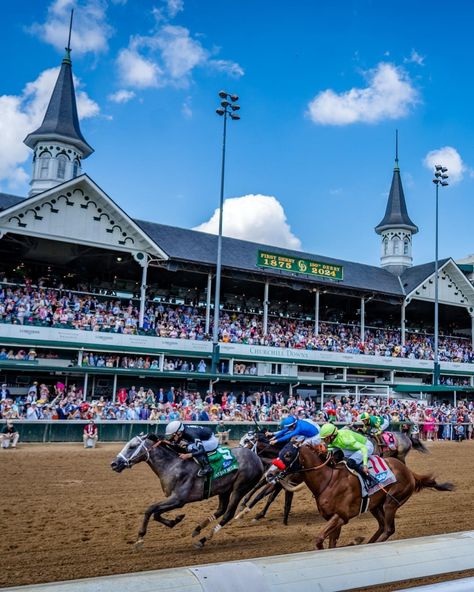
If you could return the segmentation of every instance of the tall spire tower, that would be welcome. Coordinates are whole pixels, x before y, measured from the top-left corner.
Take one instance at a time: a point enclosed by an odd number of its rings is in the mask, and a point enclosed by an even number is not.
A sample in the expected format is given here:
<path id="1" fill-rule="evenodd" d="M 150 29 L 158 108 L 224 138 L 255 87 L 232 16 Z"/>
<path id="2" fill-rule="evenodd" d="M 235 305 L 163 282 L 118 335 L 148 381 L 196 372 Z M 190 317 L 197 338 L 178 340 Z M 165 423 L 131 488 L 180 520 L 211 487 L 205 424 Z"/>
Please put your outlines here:
<path id="1" fill-rule="evenodd" d="M 418 228 L 411 220 L 408 213 L 400 175 L 398 152 L 398 129 L 396 133 L 395 164 L 389 196 L 385 214 L 382 220 L 375 228 L 376 233 L 382 237 L 381 266 L 394 274 L 399 275 L 413 264 L 412 253 L 412 236 L 418 232 Z"/>
<path id="2" fill-rule="evenodd" d="M 68 42 L 58 77 L 41 126 L 25 138 L 24 143 L 34 151 L 30 196 L 44 191 L 81 174 L 81 161 L 93 153 L 93 148 L 88 144 L 81 132 L 77 110 L 76 99 L 72 73 L 71 50 L 70 46 L 73 16 L 72 9 L 70 22 Z"/>

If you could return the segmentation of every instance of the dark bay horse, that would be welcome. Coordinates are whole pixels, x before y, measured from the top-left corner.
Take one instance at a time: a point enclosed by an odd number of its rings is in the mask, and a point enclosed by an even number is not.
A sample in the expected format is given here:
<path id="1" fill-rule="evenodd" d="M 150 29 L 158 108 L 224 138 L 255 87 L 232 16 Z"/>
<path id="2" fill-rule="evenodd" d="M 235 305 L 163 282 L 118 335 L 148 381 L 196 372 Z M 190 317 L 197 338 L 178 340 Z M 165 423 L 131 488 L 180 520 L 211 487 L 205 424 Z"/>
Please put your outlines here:
<path id="1" fill-rule="evenodd" d="M 289 444 L 280 452 L 280 459 L 289 467 L 299 462 L 298 470 L 303 476 L 305 482 L 315 498 L 319 512 L 328 523 L 316 538 L 316 549 L 322 549 L 325 539 L 329 537 L 329 548 L 335 548 L 342 528 L 351 519 L 359 515 L 361 506 L 361 490 L 358 477 L 352 474 L 344 464 L 334 464 L 324 444 L 314 447 L 307 445 L 299 447 Z M 378 529 L 368 542 L 372 543 L 385 541 L 395 533 L 395 513 L 414 493 L 426 488 L 430 488 L 440 491 L 451 491 L 455 487 L 450 483 L 439 483 L 430 475 L 419 475 L 413 472 L 402 462 L 394 458 L 384 459 L 398 480 L 370 496 L 368 509 L 378 521 Z"/>
<path id="2" fill-rule="evenodd" d="M 284 513 L 283 520 L 284 525 L 288 525 L 288 520 L 291 509 L 294 493 L 297 489 L 298 485 L 302 484 L 303 480 L 301 476 L 295 475 L 291 482 L 289 480 L 277 481 L 271 484 L 264 478 L 256 484 L 254 488 L 244 497 L 236 519 L 240 518 L 247 513 L 264 498 L 268 497 L 267 501 L 263 509 L 259 513 L 255 515 L 254 520 L 257 521 L 265 517 L 269 508 L 278 496 L 281 491 L 285 491 Z M 270 444 L 270 438 L 266 437 L 266 432 L 262 430 L 250 431 L 241 438 L 240 445 L 252 449 L 261 459 L 265 470 L 269 468 L 273 460 L 278 457 L 283 445 L 279 444 L 274 445 Z"/>
<path id="3" fill-rule="evenodd" d="M 196 536 L 213 521 L 223 516 L 214 527 L 209 536 L 201 538 L 196 546 L 201 547 L 228 522 L 232 519 L 241 499 L 261 478 L 263 471 L 262 462 L 254 452 L 246 448 L 233 448 L 232 452 L 240 465 L 237 470 L 212 481 L 210 493 L 208 497 L 205 485 L 205 479 L 197 475 L 199 467 L 192 459 L 186 460 L 180 459 L 176 450 L 168 442 L 158 439 L 155 434 L 137 436 L 130 440 L 111 463 L 111 468 L 118 473 L 143 461 L 147 463 L 160 480 L 166 499 L 149 506 L 145 512 L 143 522 L 138 534 L 136 545 L 141 547 L 151 517 L 168 527 L 173 528 L 186 516 L 182 514 L 173 519 L 167 519 L 161 515 L 190 503 L 216 496 L 220 497 L 217 511 L 197 526 L 191 536 Z"/>

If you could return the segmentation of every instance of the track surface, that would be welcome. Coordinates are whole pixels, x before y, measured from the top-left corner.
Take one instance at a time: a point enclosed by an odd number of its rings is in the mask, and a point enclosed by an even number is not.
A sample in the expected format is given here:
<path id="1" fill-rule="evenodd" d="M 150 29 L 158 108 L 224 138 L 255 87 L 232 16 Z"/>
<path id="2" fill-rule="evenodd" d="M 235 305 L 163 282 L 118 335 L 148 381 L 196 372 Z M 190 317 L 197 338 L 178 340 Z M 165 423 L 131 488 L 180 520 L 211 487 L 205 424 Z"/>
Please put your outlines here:
<path id="1" fill-rule="evenodd" d="M 316 533 L 323 524 L 311 495 L 307 489 L 297 493 L 288 528 L 281 523 L 282 500 L 277 500 L 264 521 L 252 525 L 251 518 L 233 522 L 225 528 L 201 551 L 193 549 L 190 535 L 196 523 L 216 508 L 216 499 L 185 507 L 186 517 L 173 531 L 151 520 L 143 550 L 137 552 L 133 546 L 145 507 L 162 497 L 159 481 L 145 464 L 139 465 L 118 475 L 109 468 L 110 461 L 121 448 L 119 444 L 100 445 L 96 450 L 85 450 L 78 445 L 24 445 L 16 450 L 0 450 L 0 512 L 2 528 L 0 543 L 0 587 L 223 561 L 312 550 Z M 425 491 L 415 495 L 398 513 L 396 539 L 474 529 L 474 442 L 429 444 L 432 455 L 409 454 L 408 463 L 418 473 L 434 472 L 440 481 L 453 480 L 458 488 L 453 492 Z M 360 535 L 368 538 L 376 528 L 376 521 L 369 515 L 355 519 L 343 529 L 340 544 L 347 544 Z"/>

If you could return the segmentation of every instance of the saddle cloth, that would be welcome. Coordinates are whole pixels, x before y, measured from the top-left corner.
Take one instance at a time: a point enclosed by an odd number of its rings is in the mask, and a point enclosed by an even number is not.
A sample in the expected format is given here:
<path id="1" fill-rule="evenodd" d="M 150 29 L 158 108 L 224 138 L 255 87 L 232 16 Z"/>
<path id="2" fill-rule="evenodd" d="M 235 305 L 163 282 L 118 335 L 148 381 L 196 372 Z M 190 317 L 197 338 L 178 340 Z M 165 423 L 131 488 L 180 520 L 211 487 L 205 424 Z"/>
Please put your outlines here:
<path id="1" fill-rule="evenodd" d="M 212 478 L 215 479 L 219 478 L 238 469 L 239 465 L 237 459 L 228 447 L 218 447 L 216 450 L 208 455 L 209 462 L 213 470 Z"/>
<path id="2" fill-rule="evenodd" d="M 369 461 L 368 466 L 370 474 L 377 483 L 372 485 L 368 488 L 366 483 L 358 473 L 348 468 L 349 471 L 358 477 L 361 488 L 361 505 L 360 512 L 361 514 L 367 511 L 369 504 L 369 497 L 381 489 L 381 488 L 396 482 L 396 477 L 382 457 L 374 455 L 369 457 Z"/>
<path id="3" fill-rule="evenodd" d="M 391 450 L 396 450 L 397 448 L 395 437 L 392 432 L 383 432 L 382 434 L 382 438 L 386 446 Z"/>

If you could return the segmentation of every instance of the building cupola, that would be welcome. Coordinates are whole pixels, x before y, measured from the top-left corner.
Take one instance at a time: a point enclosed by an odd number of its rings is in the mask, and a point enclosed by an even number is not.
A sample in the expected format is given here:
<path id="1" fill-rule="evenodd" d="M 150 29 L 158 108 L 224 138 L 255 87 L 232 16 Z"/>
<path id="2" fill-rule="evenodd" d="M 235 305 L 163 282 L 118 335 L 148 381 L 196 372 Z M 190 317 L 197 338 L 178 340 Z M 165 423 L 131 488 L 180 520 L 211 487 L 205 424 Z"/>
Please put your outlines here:
<path id="1" fill-rule="evenodd" d="M 25 138 L 24 143 L 34 151 L 30 196 L 44 191 L 73 178 L 81 174 L 81 164 L 83 160 L 93 153 L 93 148 L 87 143 L 80 129 L 72 71 L 70 40 L 71 36 L 72 12 L 68 44 L 61 66 L 59 74 L 41 126 Z"/>
<path id="2" fill-rule="evenodd" d="M 394 274 L 399 275 L 406 269 L 413 265 L 412 250 L 412 236 L 418 232 L 418 228 L 411 220 L 408 214 L 400 173 L 398 155 L 398 129 L 396 135 L 396 145 L 395 164 L 389 196 L 385 214 L 382 220 L 375 228 L 376 233 L 381 235 L 381 266 Z"/>

